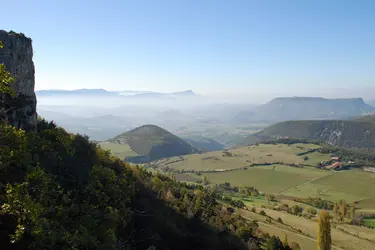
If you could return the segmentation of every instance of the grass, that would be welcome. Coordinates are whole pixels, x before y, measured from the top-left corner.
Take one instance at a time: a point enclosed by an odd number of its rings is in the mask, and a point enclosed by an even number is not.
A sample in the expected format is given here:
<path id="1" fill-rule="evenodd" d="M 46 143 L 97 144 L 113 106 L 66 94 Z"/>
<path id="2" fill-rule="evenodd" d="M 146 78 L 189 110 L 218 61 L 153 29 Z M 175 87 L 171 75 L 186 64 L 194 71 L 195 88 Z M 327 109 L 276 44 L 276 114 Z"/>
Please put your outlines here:
<path id="1" fill-rule="evenodd" d="M 343 199 L 349 202 L 370 199 L 367 205 L 375 205 L 371 201 L 375 200 L 375 194 L 373 191 L 373 183 L 375 183 L 375 175 L 355 170 L 350 171 L 341 171 L 317 180 L 284 193 L 284 195 L 304 198 L 311 197 L 319 197 L 326 200 L 337 201 L 335 200 Z M 372 206 L 366 206 L 367 208 L 374 207 Z M 359 203 L 360 207 L 361 203 Z"/>
<path id="2" fill-rule="evenodd" d="M 228 150 L 230 156 L 224 156 L 224 151 L 217 151 L 200 154 L 195 154 L 184 156 L 184 161 L 174 162 L 180 158 L 176 157 L 173 157 L 163 164 L 158 165 L 162 168 L 168 166 L 169 168 L 173 168 L 177 170 L 196 170 L 205 171 L 209 170 L 213 171 L 218 170 L 229 170 L 251 165 L 252 164 L 260 164 L 276 162 L 281 162 L 289 164 L 307 164 L 315 167 L 318 162 L 330 159 L 329 154 L 322 154 L 318 152 L 314 152 L 307 155 L 310 158 L 306 161 L 304 160 L 304 156 L 298 156 L 295 154 L 307 151 L 312 149 L 319 148 L 319 146 L 314 144 L 292 144 L 294 145 L 279 144 L 275 145 L 271 144 L 259 144 L 257 147 L 256 145 L 237 148 Z"/>
<path id="3" fill-rule="evenodd" d="M 375 218 L 367 218 L 369 219 L 364 219 L 364 225 L 375 228 Z M 375 235 L 375 230 L 374 233 Z"/>
<path id="4" fill-rule="evenodd" d="M 110 150 L 112 154 L 121 159 L 124 159 L 125 157 L 132 156 L 137 156 L 138 154 L 132 150 L 128 144 L 120 144 L 108 142 L 101 142 L 103 143 L 99 143 L 99 144 L 102 148 L 106 150 Z"/>
<path id="5" fill-rule="evenodd" d="M 239 170 L 223 172 L 209 173 L 204 173 L 208 181 L 213 184 L 229 182 L 234 186 L 253 186 L 263 192 L 278 193 L 290 188 L 294 187 L 319 177 L 329 174 L 328 171 L 317 170 L 312 168 L 298 168 L 280 165 L 276 165 L 274 171 L 272 166 L 260 166 L 252 167 L 246 170 Z"/>
<path id="6" fill-rule="evenodd" d="M 300 229 L 302 233 L 310 236 L 311 238 L 316 239 L 317 229 L 317 222 L 315 221 L 282 212 L 264 208 L 259 208 L 258 206 L 257 211 L 258 213 L 261 209 L 265 211 L 267 215 L 274 219 L 281 218 L 284 224 L 285 225 L 272 224 L 280 229 L 280 231 L 274 228 L 273 228 L 275 235 L 283 234 L 285 227 L 283 226 L 287 225 L 296 230 Z M 375 243 L 368 241 L 369 240 L 359 238 L 332 227 L 331 232 L 333 243 L 335 246 L 340 247 L 344 249 L 362 249 L 366 250 L 375 249 Z M 246 218 L 253 219 L 259 218 L 259 215 L 246 211 L 241 214 Z M 303 249 L 311 249 L 309 248 L 302 248 Z"/>
<path id="7" fill-rule="evenodd" d="M 314 239 L 310 239 L 288 230 L 276 227 L 272 225 L 264 224 L 260 224 L 259 227 L 262 231 L 271 235 L 273 235 L 277 236 L 281 239 L 283 239 L 285 234 L 287 235 L 289 244 L 293 242 L 297 242 L 300 245 L 301 249 L 310 250 L 315 250 L 317 245 L 316 241 Z"/>

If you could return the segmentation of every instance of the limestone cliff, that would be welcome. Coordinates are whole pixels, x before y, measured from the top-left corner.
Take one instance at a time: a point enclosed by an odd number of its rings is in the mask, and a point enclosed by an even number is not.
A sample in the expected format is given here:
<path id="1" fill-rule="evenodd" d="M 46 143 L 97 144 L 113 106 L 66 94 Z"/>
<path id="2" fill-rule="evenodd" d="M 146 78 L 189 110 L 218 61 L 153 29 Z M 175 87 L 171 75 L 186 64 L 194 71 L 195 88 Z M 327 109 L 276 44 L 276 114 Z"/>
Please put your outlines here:
<path id="1" fill-rule="evenodd" d="M 4 46 L 0 51 L 0 63 L 3 63 L 7 69 L 15 79 L 14 85 L 15 95 L 16 96 L 12 97 L 1 95 L 0 110 L 6 111 L 4 114 L 9 123 L 16 127 L 26 129 L 35 129 L 37 121 L 36 104 L 36 98 L 34 90 L 35 80 L 34 76 L 35 72 L 34 64 L 32 59 L 33 55 L 32 42 L 30 38 L 25 37 L 22 33 L 20 34 L 13 32 L 7 32 L 3 30 L 0 30 L 0 39 Z"/>
<path id="2" fill-rule="evenodd" d="M 324 141 L 331 145 L 350 148 L 364 149 L 374 151 L 375 149 L 375 123 L 358 120 L 315 120 L 313 121 L 290 121 L 278 123 L 267 128 L 244 139 L 244 140 L 241 144 L 245 145 L 259 143 L 257 142 L 268 141 L 283 138 L 296 138 L 294 139 L 303 138 Z"/>

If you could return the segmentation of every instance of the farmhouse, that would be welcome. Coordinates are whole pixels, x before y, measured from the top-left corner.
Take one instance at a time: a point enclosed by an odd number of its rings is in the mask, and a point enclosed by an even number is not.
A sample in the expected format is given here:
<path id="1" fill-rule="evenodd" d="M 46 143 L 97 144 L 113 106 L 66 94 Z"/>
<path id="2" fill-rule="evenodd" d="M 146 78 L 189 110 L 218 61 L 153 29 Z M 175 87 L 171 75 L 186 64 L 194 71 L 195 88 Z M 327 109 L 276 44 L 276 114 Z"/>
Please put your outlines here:
<path id="1" fill-rule="evenodd" d="M 340 168 L 341 167 L 341 163 L 340 162 L 336 162 L 332 164 L 329 168 L 331 169 L 335 169 L 336 170 Z"/>

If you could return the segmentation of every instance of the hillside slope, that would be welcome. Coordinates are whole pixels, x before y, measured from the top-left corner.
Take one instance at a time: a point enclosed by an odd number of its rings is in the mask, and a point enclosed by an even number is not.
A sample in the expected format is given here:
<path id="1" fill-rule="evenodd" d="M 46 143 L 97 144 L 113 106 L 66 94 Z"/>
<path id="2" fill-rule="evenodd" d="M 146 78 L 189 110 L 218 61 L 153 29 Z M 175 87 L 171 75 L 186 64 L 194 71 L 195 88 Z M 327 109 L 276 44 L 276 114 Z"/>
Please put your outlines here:
<path id="1" fill-rule="evenodd" d="M 203 151 L 212 151 L 221 150 L 225 148 L 226 147 L 222 144 L 212 139 L 202 136 L 191 136 L 189 137 L 183 137 L 184 140 L 189 143 L 194 147 Z"/>
<path id="2" fill-rule="evenodd" d="M 277 122 L 291 120 L 329 119 L 340 119 L 343 117 L 351 117 L 358 116 L 375 112 L 375 108 L 365 103 L 362 98 L 342 99 L 328 99 L 312 97 L 285 97 L 281 98 L 276 98 L 265 104 L 257 107 L 247 112 L 241 112 L 237 115 L 237 119 L 245 121 L 270 121 Z"/>
<path id="3" fill-rule="evenodd" d="M 154 125 L 145 125 L 119 135 L 107 141 L 115 144 L 128 145 L 131 150 L 135 152 L 138 156 L 132 156 L 126 157 L 126 160 L 132 162 L 147 162 L 161 158 L 198 153 L 199 151 L 190 144 L 173 134 L 164 129 Z M 101 144 L 104 148 L 105 144 Z"/>
<path id="4" fill-rule="evenodd" d="M 263 141 L 275 140 L 283 137 L 294 138 L 305 138 L 324 141 L 331 145 L 347 148 L 357 148 L 362 149 L 375 150 L 375 123 L 359 121 L 323 120 L 317 120 L 313 121 L 288 121 L 275 124 L 259 132 L 246 137 L 240 144 L 243 145 L 254 144 Z"/>

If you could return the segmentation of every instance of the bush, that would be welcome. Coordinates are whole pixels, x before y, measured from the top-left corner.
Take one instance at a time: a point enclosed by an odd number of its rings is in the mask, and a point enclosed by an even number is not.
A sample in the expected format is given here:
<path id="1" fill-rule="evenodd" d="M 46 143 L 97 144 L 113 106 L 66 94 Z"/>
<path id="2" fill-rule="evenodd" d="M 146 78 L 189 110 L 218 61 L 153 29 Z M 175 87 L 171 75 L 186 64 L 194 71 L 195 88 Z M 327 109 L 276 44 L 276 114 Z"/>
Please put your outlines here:
<path id="1" fill-rule="evenodd" d="M 300 250 L 301 249 L 298 243 L 294 242 L 293 241 L 290 245 L 290 248 L 293 250 Z"/>
<path id="2" fill-rule="evenodd" d="M 316 215 L 317 214 L 317 210 L 315 208 L 309 207 L 307 208 L 307 212 L 313 215 Z"/>
<path id="3" fill-rule="evenodd" d="M 253 207 L 251 208 L 251 212 L 256 213 L 256 209 L 257 208 Z"/>
<path id="4" fill-rule="evenodd" d="M 259 215 L 266 216 L 266 214 L 264 210 L 261 210 L 259 213 Z"/>
<path id="5" fill-rule="evenodd" d="M 283 224 L 283 222 L 281 218 L 279 217 L 278 217 L 277 221 L 282 224 Z"/>

